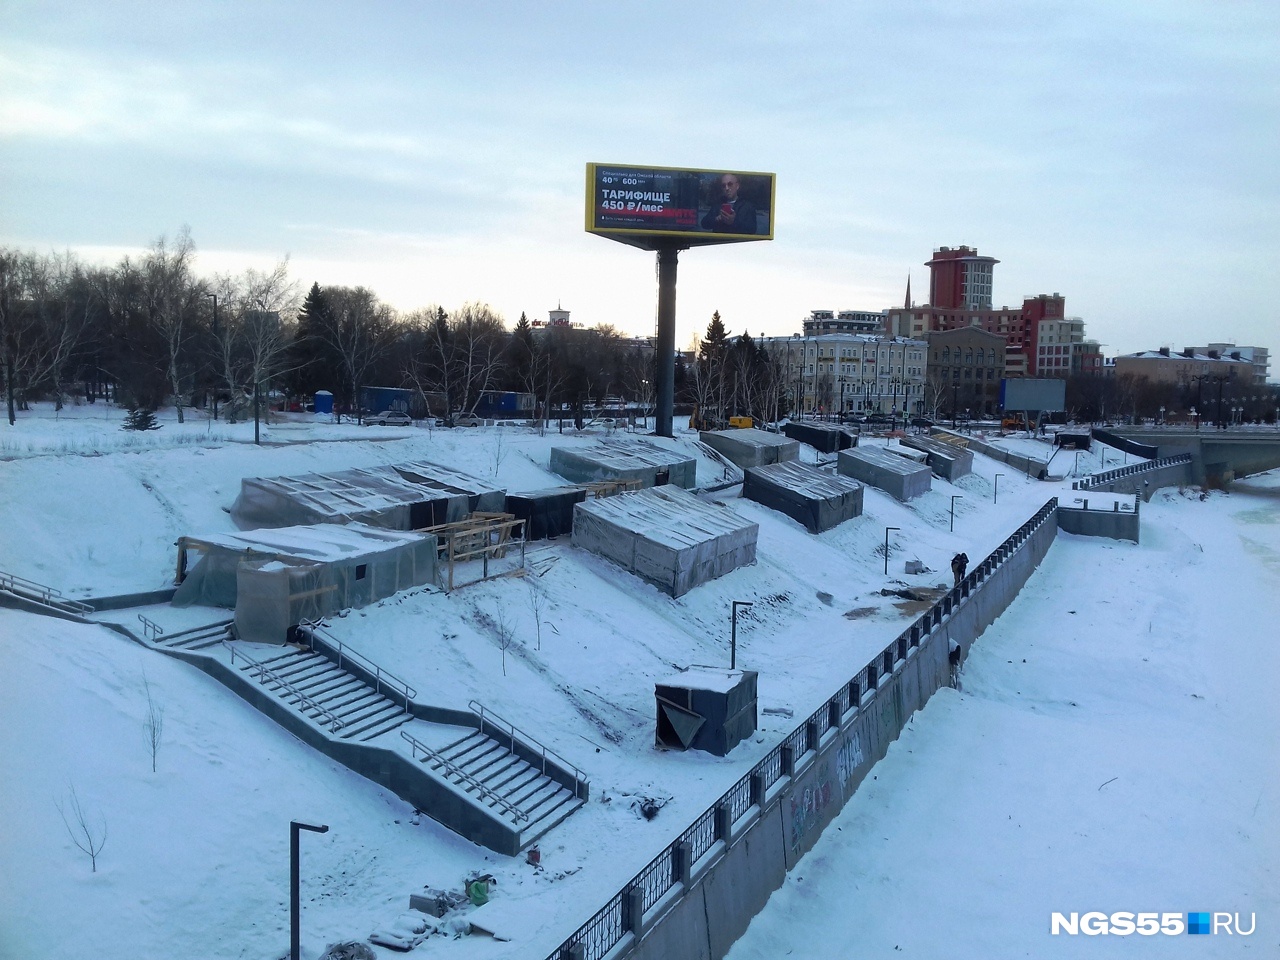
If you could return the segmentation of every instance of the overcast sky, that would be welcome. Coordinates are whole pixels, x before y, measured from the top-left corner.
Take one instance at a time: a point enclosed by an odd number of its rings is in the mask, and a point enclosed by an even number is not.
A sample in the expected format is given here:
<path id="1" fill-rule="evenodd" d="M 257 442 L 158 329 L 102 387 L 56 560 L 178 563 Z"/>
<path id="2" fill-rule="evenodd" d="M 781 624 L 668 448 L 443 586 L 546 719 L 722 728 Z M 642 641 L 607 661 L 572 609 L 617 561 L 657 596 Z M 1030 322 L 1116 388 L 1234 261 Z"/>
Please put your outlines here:
<path id="1" fill-rule="evenodd" d="M 937 246 L 967 244 L 995 258 L 994 304 L 1017 305 L 1025 294 L 1060 292 L 1108 354 L 1226 339 L 1280 350 L 1274 275 L 1280 242 L 1280 2 L 1254 2 L 849 0 L 827 4 L 332 2 L 35 2 L 0 0 L 0 244 L 44 251 L 69 248 L 92 260 L 111 260 L 190 225 L 205 273 L 269 266 L 287 254 L 299 284 L 364 284 L 401 309 L 486 300 L 512 322 L 563 305 L 577 322 L 610 322 L 635 335 L 651 334 L 657 305 L 653 255 L 584 232 L 584 172 L 587 161 L 777 172 L 775 240 L 690 250 L 679 261 L 678 342 L 684 345 L 718 308 L 731 332 L 790 334 L 810 309 L 880 309 L 901 304 L 909 272 L 917 303 L 928 300 L 926 261 Z"/>

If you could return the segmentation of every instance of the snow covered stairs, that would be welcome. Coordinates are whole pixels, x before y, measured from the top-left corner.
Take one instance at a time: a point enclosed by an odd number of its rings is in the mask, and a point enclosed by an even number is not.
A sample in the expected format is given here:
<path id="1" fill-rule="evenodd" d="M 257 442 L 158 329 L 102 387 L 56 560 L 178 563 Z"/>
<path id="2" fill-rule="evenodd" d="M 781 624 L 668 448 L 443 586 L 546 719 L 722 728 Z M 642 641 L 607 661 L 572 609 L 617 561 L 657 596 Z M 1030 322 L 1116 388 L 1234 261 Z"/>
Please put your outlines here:
<path id="1" fill-rule="evenodd" d="M 366 742 L 398 728 L 413 719 L 404 702 L 390 699 L 372 685 L 321 654 L 289 647 L 283 652 L 258 661 L 238 652 L 233 659 L 237 667 L 275 697 L 339 739 Z"/>
<path id="2" fill-rule="evenodd" d="M 233 638 L 232 625 L 234 620 L 228 619 L 214 623 L 166 634 L 157 634 L 150 637 L 151 643 L 164 649 L 197 652 L 208 649 Z"/>
<path id="3" fill-rule="evenodd" d="M 471 708 L 481 717 L 480 727 L 433 749 L 403 729 L 400 736 L 410 744 L 414 758 L 519 833 L 521 848 L 534 841 L 585 804 L 588 788 L 582 772 L 556 756 L 473 703 Z M 548 761 L 562 770 L 567 769 L 575 784 L 571 788 L 547 773 Z"/>

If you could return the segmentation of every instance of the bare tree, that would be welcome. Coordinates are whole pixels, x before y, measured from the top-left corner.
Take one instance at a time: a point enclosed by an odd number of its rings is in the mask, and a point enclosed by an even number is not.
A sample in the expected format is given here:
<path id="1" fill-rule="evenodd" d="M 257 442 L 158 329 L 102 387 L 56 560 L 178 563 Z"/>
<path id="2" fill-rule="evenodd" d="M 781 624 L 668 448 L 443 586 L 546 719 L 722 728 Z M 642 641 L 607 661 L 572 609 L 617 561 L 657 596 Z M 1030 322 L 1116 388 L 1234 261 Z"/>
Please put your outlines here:
<path id="1" fill-rule="evenodd" d="M 218 377 L 236 397 L 253 392 L 255 386 L 264 387 L 291 371 L 289 356 L 294 337 L 294 322 L 300 302 L 297 286 L 289 279 L 287 258 L 266 274 L 251 268 L 238 276 L 223 275 L 215 279 L 215 286 L 223 322 L 214 337 L 215 359 Z"/>
<path id="2" fill-rule="evenodd" d="M 325 291 L 330 308 L 324 316 L 318 318 L 316 333 L 338 360 L 342 371 L 343 389 L 347 403 L 353 407 L 358 403 L 359 389 L 368 375 L 390 350 L 393 344 L 395 316 L 393 309 L 379 301 L 375 294 L 365 288 L 332 287 Z"/>
<path id="3" fill-rule="evenodd" d="M 545 595 L 533 582 L 529 580 L 529 604 L 534 620 L 536 635 L 537 650 L 541 650 L 541 634 L 543 623 L 543 613 L 546 601 Z"/>
<path id="4" fill-rule="evenodd" d="M 106 821 L 103 815 L 92 816 L 84 809 L 73 784 L 69 784 L 69 796 L 64 800 L 55 801 L 55 805 L 75 846 L 91 859 L 91 872 L 96 872 L 96 860 L 104 845 L 108 834 Z"/>
<path id="5" fill-rule="evenodd" d="M 153 774 L 157 771 L 157 756 L 163 739 L 164 719 L 164 705 L 156 700 L 144 670 L 143 679 L 144 688 L 146 699 L 146 712 L 144 718 L 144 729 L 145 739 L 151 758 Z"/>
<path id="6" fill-rule="evenodd" d="M 492 451 L 492 476 L 496 479 L 502 464 L 508 452 L 506 442 L 505 432 L 502 421 L 497 421 L 493 435 L 494 439 Z"/>
<path id="7" fill-rule="evenodd" d="M 495 608 L 495 614 L 493 620 L 494 629 L 497 636 L 502 653 L 502 666 L 503 676 L 507 676 L 506 665 L 506 653 L 514 638 L 514 625 L 507 620 L 503 605 L 499 603 Z"/>
<path id="8" fill-rule="evenodd" d="M 203 304 L 204 286 L 194 276 L 195 246 L 188 227 L 184 226 L 172 246 L 163 236 L 156 241 L 141 261 L 140 269 L 148 323 L 162 340 L 165 348 L 165 374 L 175 405 L 179 424 L 183 422 L 183 380 L 188 375 L 190 344 L 196 333 L 197 320 Z"/>

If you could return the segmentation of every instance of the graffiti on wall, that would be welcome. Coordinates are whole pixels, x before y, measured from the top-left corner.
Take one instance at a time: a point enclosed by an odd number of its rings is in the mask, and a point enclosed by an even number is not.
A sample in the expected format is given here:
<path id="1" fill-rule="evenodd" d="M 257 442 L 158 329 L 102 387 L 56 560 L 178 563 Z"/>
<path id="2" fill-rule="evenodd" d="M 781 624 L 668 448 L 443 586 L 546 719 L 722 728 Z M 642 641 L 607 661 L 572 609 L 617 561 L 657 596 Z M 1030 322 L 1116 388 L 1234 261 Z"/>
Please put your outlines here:
<path id="1" fill-rule="evenodd" d="M 860 734 L 856 732 L 844 739 L 839 748 L 836 755 L 837 775 L 841 785 L 846 786 L 859 767 L 865 762 L 865 758 L 860 741 Z"/>
<path id="2" fill-rule="evenodd" d="M 820 821 L 822 812 L 832 803 L 834 792 L 830 772 L 830 760 L 815 771 L 813 777 L 804 788 L 793 793 L 790 799 L 791 829 L 790 841 L 792 850 L 797 852 L 803 839 Z"/>

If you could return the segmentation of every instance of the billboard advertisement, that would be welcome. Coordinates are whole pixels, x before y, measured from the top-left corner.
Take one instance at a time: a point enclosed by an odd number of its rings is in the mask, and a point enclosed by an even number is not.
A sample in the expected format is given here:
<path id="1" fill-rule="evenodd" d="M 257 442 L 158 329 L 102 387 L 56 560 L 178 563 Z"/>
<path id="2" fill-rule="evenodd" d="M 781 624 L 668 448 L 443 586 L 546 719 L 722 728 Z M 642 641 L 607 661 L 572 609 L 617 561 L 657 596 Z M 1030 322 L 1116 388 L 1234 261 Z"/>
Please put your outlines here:
<path id="1" fill-rule="evenodd" d="M 772 239 L 775 176 L 771 173 L 597 164 L 587 164 L 586 231 L 647 248 L 667 244 L 675 237 L 679 246 Z"/>
<path id="2" fill-rule="evenodd" d="M 1065 380 L 1056 378 L 1048 379 L 1008 378 L 1001 381 L 1001 406 L 1005 411 L 1065 412 Z"/>

